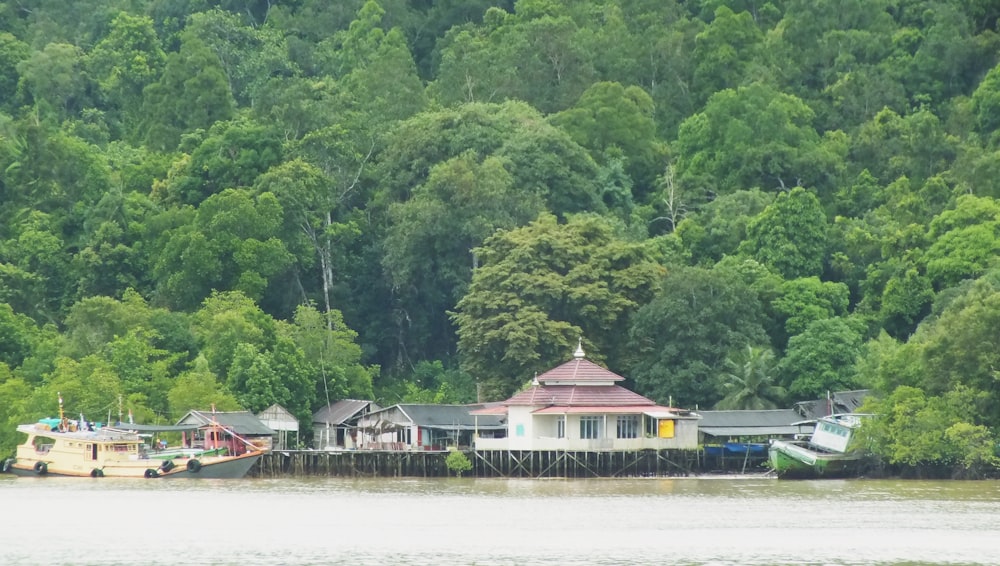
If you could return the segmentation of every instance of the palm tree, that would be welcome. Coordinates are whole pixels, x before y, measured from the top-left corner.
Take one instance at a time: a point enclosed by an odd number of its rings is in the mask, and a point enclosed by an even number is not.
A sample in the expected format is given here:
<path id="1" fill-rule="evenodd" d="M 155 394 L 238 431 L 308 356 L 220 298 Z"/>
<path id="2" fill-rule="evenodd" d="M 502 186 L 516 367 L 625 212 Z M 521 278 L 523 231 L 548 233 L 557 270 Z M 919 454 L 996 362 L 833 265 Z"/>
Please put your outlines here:
<path id="1" fill-rule="evenodd" d="M 761 410 L 778 408 L 786 394 L 785 389 L 773 383 L 774 376 L 775 356 L 770 348 L 757 348 L 748 345 L 734 360 L 733 355 L 725 361 L 726 371 L 719 376 L 719 391 L 723 398 L 715 406 L 715 410 Z"/>

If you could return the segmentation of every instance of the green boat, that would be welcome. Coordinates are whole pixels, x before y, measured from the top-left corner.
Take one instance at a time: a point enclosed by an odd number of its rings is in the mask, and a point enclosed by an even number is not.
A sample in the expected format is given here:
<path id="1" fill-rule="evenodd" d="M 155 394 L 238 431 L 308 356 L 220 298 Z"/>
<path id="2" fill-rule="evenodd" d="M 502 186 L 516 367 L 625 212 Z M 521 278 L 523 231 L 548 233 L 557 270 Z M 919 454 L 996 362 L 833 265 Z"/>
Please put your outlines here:
<path id="1" fill-rule="evenodd" d="M 870 415 L 850 414 L 840 414 L 823 417 L 817 420 L 815 429 L 809 440 L 771 440 L 768 453 L 770 466 L 779 478 L 796 479 L 839 478 L 856 476 L 860 471 L 866 455 L 851 444 L 851 440 L 862 422 L 862 418 Z"/>

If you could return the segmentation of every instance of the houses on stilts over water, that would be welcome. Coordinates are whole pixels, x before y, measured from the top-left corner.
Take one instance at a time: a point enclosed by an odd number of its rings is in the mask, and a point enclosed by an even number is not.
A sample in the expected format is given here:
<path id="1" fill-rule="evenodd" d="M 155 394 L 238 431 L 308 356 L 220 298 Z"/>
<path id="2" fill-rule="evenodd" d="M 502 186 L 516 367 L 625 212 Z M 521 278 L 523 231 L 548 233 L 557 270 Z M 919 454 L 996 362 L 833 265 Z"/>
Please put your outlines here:
<path id="1" fill-rule="evenodd" d="M 433 477 L 450 475 L 444 461 L 451 451 L 465 452 L 473 467 L 466 475 L 477 477 L 626 477 L 690 475 L 704 473 L 769 474 L 767 449 L 771 439 L 794 440 L 812 432 L 817 414 L 825 408 L 821 401 L 799 404 L 792 409 L 765 411 L 701 411 L 664 406 L 619 385 L 625 378 L 587 359 L 579 345 L 572 359 L 536 377 L 528 387 L 503 402 L 464 405 L 398 404 L 386 408 L 365 400 L 339 400 L 313 414 L 313 447 L 305 450 L 275 450 L 262 461 L 256 473 L 267 476 L 294 474 Z M 859 403 L 865 392 L 846 392 L 847 403 Z"/>

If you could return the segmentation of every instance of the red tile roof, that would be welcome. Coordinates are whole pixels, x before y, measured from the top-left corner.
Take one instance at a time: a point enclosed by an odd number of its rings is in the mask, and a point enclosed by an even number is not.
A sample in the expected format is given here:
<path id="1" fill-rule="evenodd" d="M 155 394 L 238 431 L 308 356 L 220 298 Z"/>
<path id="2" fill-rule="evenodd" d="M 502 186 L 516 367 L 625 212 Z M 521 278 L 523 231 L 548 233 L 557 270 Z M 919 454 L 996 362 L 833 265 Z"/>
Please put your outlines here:
<path id="1" fill-rule="evenodd" d="M 508 406 L 514 405 L 525 406 L 547 405 L 566 406 L 601 406 L 608 407 L 641 406 L 656 407 L 655 403 L 651 400 L 620 386 L 612 385 L 537 385 L 519 393 L 507 400 L 504 404 Z"/>
<path id="2" fill-rule="evenodd" d="M 539 383 L 544 384 L 561 381 L 584 382 L 591 381 L 598 382 L 621 381 L 625 378 L 588 360 L 581 358 L 575 358 L 536 377 Z"/>

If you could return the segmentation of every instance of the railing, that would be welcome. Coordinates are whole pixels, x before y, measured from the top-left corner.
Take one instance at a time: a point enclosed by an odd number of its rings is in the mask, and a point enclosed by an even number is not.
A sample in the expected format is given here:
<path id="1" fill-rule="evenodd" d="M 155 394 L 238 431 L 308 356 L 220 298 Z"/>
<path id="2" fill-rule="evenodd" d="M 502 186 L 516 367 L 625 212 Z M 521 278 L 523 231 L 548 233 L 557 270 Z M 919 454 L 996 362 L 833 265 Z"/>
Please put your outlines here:
<path id="1" fill-rule="evenodd" d="M 594 451 L 619 451 L 675 449 L 679 448 L 677 439 L 651 438 L 646 437 L 626 439 L 611 438 L 589 439 L 542 437 L 527 438 L 510 437 L 497 439 L 491 438 L 480 438 L 475 441 L 475 450 L 571 450 Z"/>

